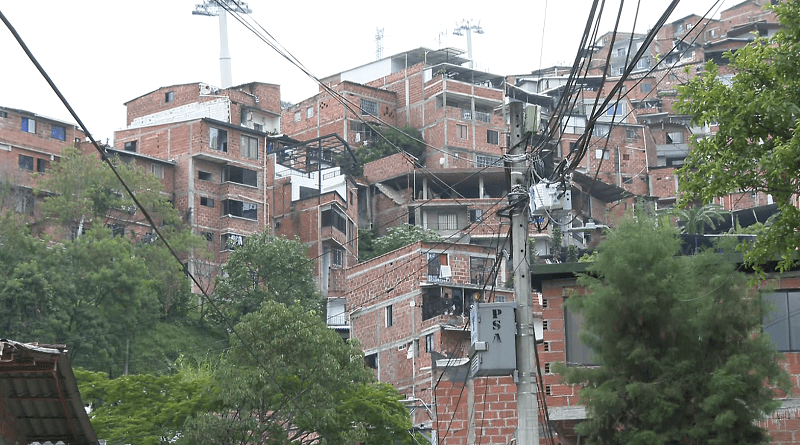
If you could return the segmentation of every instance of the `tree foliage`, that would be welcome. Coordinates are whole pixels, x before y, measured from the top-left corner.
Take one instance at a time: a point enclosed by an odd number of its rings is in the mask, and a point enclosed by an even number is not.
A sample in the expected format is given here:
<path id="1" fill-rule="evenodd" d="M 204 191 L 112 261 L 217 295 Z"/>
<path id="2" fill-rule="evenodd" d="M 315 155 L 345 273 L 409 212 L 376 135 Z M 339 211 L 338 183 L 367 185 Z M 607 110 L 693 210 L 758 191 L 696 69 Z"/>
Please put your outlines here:
<path id="1" fill-rule="evenodd" d="M 725 54 L 735 75 L 731 80 L 719 76 L 719 68 L 713 63 L 707 63 L 703 73 L 679 89 L 680 100 L 676 109 L 681 113 L 693 115 L 693 123 L 699 125 L 719 123 L 719 130 L 714 136 L 696 140 L 679 173 L 681 180 L 681 200 L 684 204 L 696 200 L 708 204 L 714 197 L 742 191 L 770 193 L 781 212 L 771 229 L 759 238 L 747 258 L 753 265 L 781 256 L 780 267 L 786 269 L 792 265 L 794 252 L 800 245 L 800 211 L 797 207 L 797 196 L 800 191 L 800 136 L 796 135 L 796 120 L 800 112 L 800 58 L 796 57 L 800 50 L 800 2 L 788 1 L 766 7 L 775 10 L 782 27 L 772 38 L 760 38 L 733 53 Z"/>
<path id="2" fill-rule="evenodd" d="M 232 348 L 219 367 L 214 379 L 219 385 L 219 410 L 195 417 L 187 430 L 187 444 L 310 444 L 322 441 L 332 444 L 356 443 L 362 437 L 366 443 L 408 443 L 409 416 L 398 400 L 398 393 L 387 387 L 371 387 L 374 378 L 371 370 L 365 367 L 362 353 L 359 348 L 345 342 L 311 311 L 299 304 L 289 306 L 270 299 L 263 302 L 259 310 L 245 315 L 235 329 L 236 334 L 232 338 Z"/>
<path id="3" fill-rule="evenodd" d="M 387 229 L 387 234 L 381 237 L 375 237 L 375 231 L 359 231 L 359 261 L 365 261 L 408 245 L 418 241 L 437 242 L 443 240 L 437 231 L 425 229 L 421 227 L 407 224 L 402 224 Z M 362 239 L 364 233 L 369 234 Z M 361 246 L 364 240 L 368 240 Z"/>
<path id="4" fill-rule="evenodd" d="M 724 255 L 710 251 L 690 257 L 679 257 L 680 241 L 673 229 L 642 217 L 626 220 L 599 245 L 596 260 L 578 282 L 588 289 L 588 295 L 570 295 L 564 306 L 582 315 L 581 340 L 591 348 L 600 366 L 595 368 L 560 367 L 566 382 L 581 385 L 580 399 L 587 407 L 588 419 L 578 428 L 590 444 L 759 444 L 768 442 L 768 434 L 754 422 L 780 406 L 774 398 L 776 386 L 787 391 L 790 381 L 780 365 L 782 357 L 760 329 L 764 312 L 763 302 L 749 293 L 743 276 Z"/>
<path id="5" fill-rule="evenodd" d="M 208 368 L 194 368 L 184 367 L 177 373 L 170 375 L 155 375 L 143 374 L 122 376 L 111 380 L 107 374 L 76 368 L 75 373 L 82 399 L 91 409 L 89 416 L 97 436 L 111 444 L 133 443 L 145 445 L 157 445 L 173 443 L 183 435 L 183 428 L 188 417 L 213 409 L 215 386 Z"/>
<path id="6" fill-rule="evenodd" d="M 247 237 L 243 246 L 237 247 L 223 268 L 223 273 L 217 280 L 213 297 L 222 314 L 232 323 L 236 323 L 240 317 L 256 311 L 267 301 L 274 301 L 290 305 L 297 304 L 306 309 L 322 314 L 322 300 L 313 277 L 313 262 L 309 259 L 307 246 L 298 239 L 289 239 L 272 235 L 266 232 L 259 232 Z"/>

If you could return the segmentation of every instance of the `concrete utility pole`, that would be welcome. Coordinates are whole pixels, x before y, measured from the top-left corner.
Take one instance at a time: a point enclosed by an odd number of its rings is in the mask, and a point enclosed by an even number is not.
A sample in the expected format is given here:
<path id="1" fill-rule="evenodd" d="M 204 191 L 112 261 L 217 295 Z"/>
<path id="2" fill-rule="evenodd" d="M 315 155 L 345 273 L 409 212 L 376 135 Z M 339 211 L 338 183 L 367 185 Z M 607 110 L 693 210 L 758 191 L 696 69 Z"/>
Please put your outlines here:
<path id="1" fill-rule="evenodd" d="M 192 14 L 206 16 L 219 16 L 220 45 L 220 60 L 221 88 L 228 88 L 232 85 L 231 58 L 228 47 L 227 28 L 227 11 L 228 9 L 241 14 L 249 14 L 252 12 L 246 2 L 235 0 L 204 0 L 203 4 L 198 4 Z"/>
<path id="2" fill-rule="evenodd" d="M 483 34 L 484 32 L 480 26 L 480 22 L 476 25 L 471 25 L 471 20 L 466 21 L 462 20 L 461 26 L 457 24 L 453 32 L 454 35 L 462 36 L 466 32 L 467 40 L 467 47 L 469 63 L 469 67 L 472 68 L 473 66 L 472 43 L 472 34 L 473 30 L 476 34 Z"/>
<path id="3" fill-rule="evenodd" d="M 532 307 L 532 297 L 528 242 L 529 205 L 523 198 L 529 195 L 529 164 L 525 155 L 525 147 L 522 143 L 525 130 L 523 107 L 522 102 L 514 101 L 509 104 L 510 122 L 510 146 L 507 154 L 511 157 L 511 182 L 508 197 L 510 204 L 523 203 L 512 208 L 511 213 L 511 235 L 514 288 L 518 309 L 516 314 L 517 326 L 516 347 L 518 380 L 517 387 L 517 406 L 518 414 L 517 445 L 539 445 L 537 388 L 535 380 L 535 365 L 534 360 L 536 343 Z"/>

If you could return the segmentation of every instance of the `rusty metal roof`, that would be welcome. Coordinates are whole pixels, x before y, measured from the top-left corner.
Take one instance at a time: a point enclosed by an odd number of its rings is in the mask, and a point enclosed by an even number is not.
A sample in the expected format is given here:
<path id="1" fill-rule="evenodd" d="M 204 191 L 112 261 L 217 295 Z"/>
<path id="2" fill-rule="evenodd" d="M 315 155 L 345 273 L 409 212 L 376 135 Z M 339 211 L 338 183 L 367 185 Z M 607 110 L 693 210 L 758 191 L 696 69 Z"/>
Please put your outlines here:
<path id="1" fill-rule="evenodd" d="M 59 441 L 69 445 L 94 445 L 99 443 L 82 403 L 75 378 L 64 345 L 41 345 L 37 343 L 23 343 L 0 338 L 0 425 L 5 424 L 12 430 L 8 432 L 16 443 L 49 442 L 55 443 Z"/>

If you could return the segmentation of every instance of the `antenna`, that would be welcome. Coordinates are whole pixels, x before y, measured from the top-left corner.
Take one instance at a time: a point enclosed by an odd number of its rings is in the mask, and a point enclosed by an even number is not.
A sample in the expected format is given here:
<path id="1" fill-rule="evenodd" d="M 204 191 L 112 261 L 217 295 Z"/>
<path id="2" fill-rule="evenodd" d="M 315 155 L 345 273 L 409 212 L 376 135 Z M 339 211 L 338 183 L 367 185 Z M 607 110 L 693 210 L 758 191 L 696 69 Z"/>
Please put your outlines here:
<path id="1" fill-rule="evenodd" d="M 383 47 L 382 42 L 384 35 L 384 28 L 376 28 L 375 43 L 376 41 L 376 60 L 380 60 L 383 56 Z"/>
<path id="2" fill-rule="evenodd" d="M 467 46 L 469 63 L 469 67 L 472 68 L 473 67 L 472 44 L 471 36 L 473 31 L 477 34 L 483 34 L 484 32 L 480 25 L 480 21 L 475 25 L 473 25 L 471 20 L 462 20 L 461 24 L 456 24 L 456 27 L 453 32 L 454 35 L 462 36 L 466 32 L 467 40 Z"/>
<path id="3" fill-rule="evenodd" d="M 232 86 L 231 59 L 228 47 L 227 32 L 227 11 L 230 10 L 235 13 L 248 14 L 252 12 L 247 3 L 237 0 L 203 0 L 203 4 L 198 4 L 192 12 L 193 15 L 210 16 L 219 16 L 220 44 L 220 62 L 221 88 L 228 88 Z"/>

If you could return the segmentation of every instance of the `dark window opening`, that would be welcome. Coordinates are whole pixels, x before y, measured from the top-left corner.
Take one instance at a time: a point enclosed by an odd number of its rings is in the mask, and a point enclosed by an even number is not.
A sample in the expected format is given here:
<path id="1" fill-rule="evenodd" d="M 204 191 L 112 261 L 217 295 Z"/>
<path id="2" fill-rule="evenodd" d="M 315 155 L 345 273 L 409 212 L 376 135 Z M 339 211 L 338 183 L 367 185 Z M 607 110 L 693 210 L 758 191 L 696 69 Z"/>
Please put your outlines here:
<path id="1" fill-rule="evenodd" d="M 49 161 L 42 159 L 37 158 L 36 161 L 36 171 L 40 173 L 45 173 L 45 172 L 49 165 Z"/>
<path id="2" fill-rule="evenodd" d="M 428 353 L 434 351 L 434 335 L 432 332 L 431 334 L 427 334 L 425 337 L 425 352 Z"/>
<path id="3" fill-rule="evenodd" d="M 208 172 L 202 171 L 198 171 L 198 179 L 206 181 L 212 181 L 212 174 Z"/>
<path id="4" fill-rule="evenodd" d="M 800 291 L 794 291 L 787 291 L 768 293 L 763 294 L 763 298 L 769 305 L 768 311 L 763 320 L 763 332 L 769 336 L 778 351 L 796 351 L 800 350 Z"/>
<path id="5" fill-rule="evenodd" d="M 427 320 L 442 315 L 449 316 L 453 315 L 460 316 L 469 316 L 470 307 L 473 301 L 482 301 L 482 291 L 474 289 L 469 289 L 453 287 L 437 287 L 427 288 L 423 291 L 422 319 Z"/>
<path id="6" fill-rule="evenodd" d="M 256 187 L 258 186 L 258 173 L 255 171 L 233 166 L 226 166 L 222 171 L 223 175 L 222 182 L 232 182 L 245 185 Z"/>
<path id="7" fill-rule="evenodd" d="M 223 201 L 223 215 L 240 217 L 253 220 L 257 220 L 257 204 L 228 199 Z"/>
<path id="8" fill-rule="evenodd" d="M 598 365 L 597 361 L 592 358 L 592 350 L 579 338 L 583 322 L 582 317 L 579 313 L 571 311 L 565 308 L 564 313 L 564 323 L 566 355 L 567 365 L 572 366 L 578 365 L 582 366 L 587 365 Z"/>
<path id="9" fill-rule="evenodd" d="M 211 127 L 209 130 L 209 149 L 225 152 L 229 151 L 228 150 L 228 135 L 227 131 Z"/>
<path id="10" fill-rule="evenodd" d="M 377 353 L 372 353 L 374 354 L 365 355 L 365 362 L 366 366 L 373 369 L 377 369 L 378 368 L 377 363 Z"/>
<path id="11" fill-rule="evenodd" d="M 385 307 L 385 317 L 386 327 L 392 327 L 393 325 L 393 308 L 390 304 L 389 306 Z"/>
<path id="12" fill-rule="evenodd" d="M 494 258 L 486 258 L 470 257 L 470 280 L 472 284 L 483 285 L 492 281 L 491 277 L 494 265 Z"/>
<path id="13" fill-rule="evenodd" d="M 214 199 L 209 197 L 201 196 L 200 199 L 200 205 L 203 206 L 214 208 L 215 202 L 214 204 Z"/>
<path id="14" fill-rule="evenodd" d="M 168 103 L 173 101 L 174 99 L 174 92 L 172 91 L 170 91 L 165 93 L 165 103 Z"/>
<path id="15" fill-rule="evenodd" d="M 36 121 L 35 119 L 27 118 L 22 118 L 21 125 L 21 130 L 24 132 L 36 134 Z"/>
<path id="16" fill-rule="evenodd" d="M 127 151 L 132 152 L 136 152 L 137 150 L 137 141 L 129 141 L 124 143 L 124 150 Z"/>
<path id="17" fill-rule="evenodd" d="M 498 145 L 499 143 L 499 132 L 494 130 L 487 130 L 487 143 L 494 145 Z"/>
<path id="18" fill-rule="evenodd" d="M 19 168 L 24 170 L 33 171 L 34 167 L 34 158 L 30 156 L 23 155 L 19 155 L 18 162 Z"/>
<path id="19" fill-rule="evenodd" d="M 213 232 L 202 231 L 200 234 L 207 242 L 212 242 L 213 240 Z"/>
<path id="20" fill-rule="evenodd" d="M 333 208 L 329 208 L 329 209 L 322 211 L 321 218 L 321 223 L 322 227 L 332 227 L 336 229 L 345 234 L 347 233 L 347 220 L 345 216 L 344 216 Z"/>

